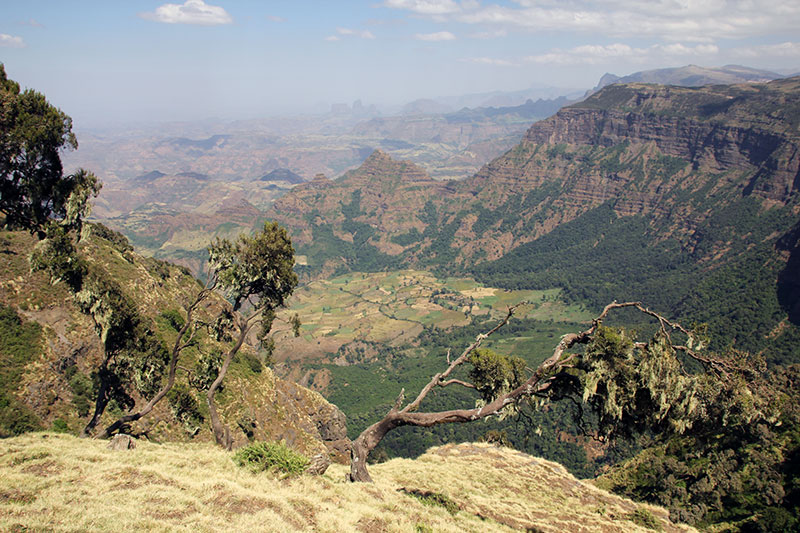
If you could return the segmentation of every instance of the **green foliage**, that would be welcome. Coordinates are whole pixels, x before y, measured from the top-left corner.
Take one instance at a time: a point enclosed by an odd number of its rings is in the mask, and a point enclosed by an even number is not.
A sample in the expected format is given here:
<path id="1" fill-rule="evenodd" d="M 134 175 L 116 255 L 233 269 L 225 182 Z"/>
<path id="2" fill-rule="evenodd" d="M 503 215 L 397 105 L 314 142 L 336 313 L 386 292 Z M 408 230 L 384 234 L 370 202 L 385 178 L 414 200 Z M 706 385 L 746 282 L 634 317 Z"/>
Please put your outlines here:
<path id="1" fill-rule="evenodd" d="M 119 400 L 124 406 L 131 403 L 124 390 L 126 384 L 132 383 L 139 392 L 146 397 L 150 397 L 158 391 L 169 356 L 167 350 L 154 333 L 148 320 L 141 316 L 133 303 L 115 280 L 99 267 L 95 266 L 88 270 L 80 290 L 74 296 L 76 302 L 82 310 L 93 318 L 98 335 L 103 343 L 110 362 L 104 373 L 98 374 L 99 378 L 109 380 L 120 385 L 114 387 Z"/>
<path id="2" fill-rule="evenodd" d="M 262 231 L 253 236 L 241 235 L 235 243 L 218 239 L 209 246 L 209 262 L 217 277 L 218 287 L 232 299 L 236 312 L 249 296 L 257 297 L 257 309 L 262 310 L 272 310 L 283 305 L 285 300 L 297 284 L 297 275 L 293 272 L 294 258 L 294 250 L 285 229 L 274 222 L 266 222 Z"/>
<path id="3" fill-rule="evenodd" d="M 64 420 L 60 418 L 56 418 L 53 422 L 51 426 L 51 430 L 57 433 L 69 433 L 70 429 L 68 423 Z"/>
<path id="4" fill-rule="evenodd" d="M 263 369 L 263 365 L 261 361 L 258 356 L 249 351 L 243 352 L 238 352 L 237 357 L 252 373 L 257 374 L 261 373 Z"/>
<path id="5" fill-rule="evenodd" d="M 66 368 L 64 375 L 72 393 L 72 398 L 71 402 L 80 417 L 84 417 L 88 415 L 93 404 L 92 400 L 93 396 L 97 392 L 94 388 L 92 381 L 85 375 L 80 372 L 75 364 Z"/>
<path id="6" fill-rule="evenodd" d="M 455 515 L 460 509 L 457 503 L 447 496 L 440 493 L 414 489 L 402 489 L 402 492 L 418 500 L 425 505 L 430 506 L 441 507 L 448 511 L 451 515 Z"/>
<path id="7" fill-rule="evenodd" d="M 524 360 L 519 357 L 500 354 L 489 349 L 478 349 L 470 354 L 468 361 L 472 366 L 469 375 L 471 382 L 475 385 L 483 400 L 487 403 L 504 394 L 519 387 L 526 379 L 525 372 L 526 364 Z"/>
<path id="8" fill-rule="evenodd" d="M 173 387 L 167 394 L 167 398 L 172 412 L 175 417 L 182 422 L 187 432 L 192 435 L 196 433 L 201 425 L 204 421 L 204 416 L 200 413 L 199 406 L 190 389 L 181 383 L 176 383 Z"/>
<path id="9" fill-rule="evenodd" d="M 95 222 L 88 225 L 90 235 L 93 235 L 101 238 L 107 241 L 118 251 L 124 255 L 128 254 L 134 250 L 128 239 L 123 234 L 109 228 L 103 224 L 98 222 Z"/>
<path id="10" fill-rule="evenodd" d="M 6 225 L 11 228 L 23 228 L 38 232 L 53 218 L 60 219 L 68 227 L 80 227 L 80 220 L 87 214 L 88 198 L 98 193 L 99 185 L 95 176 L 81 169 L 72 176 L 64 176 L 60 156 L 61 149 L 77 149 L 77 141 L 72 131 L 72 119 L 49 103 L 43 95 L 30 89 L 21 92 L 18 83 L 8 79 L 4 67 L 0 63 L 0 131 L 4 132 L 0 140 L 0 211 L 6 214 Z"/>
<path id="11" fill-rule="evenodd" d="M 189 379 L 190 384 L 198 390 L 203 391 L 208 390 L 218 375 L 220 367 L 222 362 L 223 356 L 222 352 L 218 349 L 212 349 L 211 351 L 203 353 L 198 359 L 195 365 L 194 371 Z"/>
<path id="12" fill-rule="evenodd" d="M 736 416 L 722 424 L 720 415 L 714 413 L 704 424 L 698 424 L 682 435 L 674 435 L 663 444 L 650 447 L 633 459 L 616 467 L 598 480 L 601 487 L 635 499 L 668 507 L 672 519 L 701 526 L 723 523 L 739 523 L 741 531 L 798 531 L 796 517 L 800 508 L 800 471 L 797 467 L 800 456 L 800 412 L 796 400 L 796 385 L 800 372 L 800 367 L 796 366 L 775 370 L 756 387 L 752 403 L 773 414 L 756 420 Z M 729 390 L 715 397 L 723 401 Z M 734 383 L 731 389 L 736 390 L 741 385 Z"/>
<path id="13" fill-rule="evenodd" d="M 785 208 L 768 209 L 755 197 L 738 198 L 723 210 L 699 193 L 681 201 L 712 215 L 696 229 L 691 246 L 683 245 L 676 240 L 663 237 L 663 228 L 652 227 L 650 218 L 635 216 L 618 217 L 613 201 L 601 205 L 558 227 L 535 241 L 519 246 L 498 260 L 478 265 L 472 269 L 477 279 L 487 285 L 515 289 L 541 289 L 561 287 L 567 300 L 598 310 L 612 300 L 646 301 L 654 308 L 664 310 L 683 320 L 708 323 L 712 339 L 712 349 L 721 350 L 730 345 L 756 353 L 765 349 L 768 363 L 790 363 L 797 360 L 796 343 L 800 328 L 798 324 L 783 325 L 778 340 L 771 339 L 771 334 L 786 316 L 775 281 L 786 263 L 774 249 L 775 236 L 785 231 L 795 217 Z M 728 258 L 725 264 L 715 265 L 708 258 L 724 252 Z"/>
<path id="14" fill-rule="evenodd" d="M 42 425 L 40 420 L 30 407 L 11 396 L 2 392 L 0 395 L 0 438 L 8 437 L 21 434 L 27 432 L 41 430 Z"/>
<path id="15" fill-rule="evenodd" d="M 346 241 L 335 235 L 333 225 L 325 223 L 320 223 L 317 219 L 318 213 L 313 213 L 308 217 L 311 225 L 313 237 L 312 242 L 301 249 L 302 253 L 308 256 L 315 267 L 320 267 L 328 261 L 340 262 L 343 258 L 345 264 L 341 268 L 345 270 L 356 268 L 360 271 L 371 272 L 397 267 L 400 263 L 400 258 L 382 253 L 368 241 L 377 233 L 377 229 L 363 222 L 353 220 L 366 214 L 360 211 L 360 191 L 355 191 L 350 204 L 343 204 L 343 212 L 345 219 L 342 223 L 342 229 L 352 234 L 353 242 Z"/>
<path id="16" fill-rule="evenodd" d="M 172 329 L 176 332 L 179 332 L 181 328 L 185 325 L 185 320 L 182 315 L 181 312 L 176 309 L 173 309 L 164 311 L 159 316 L 164 319 L 170 327 Z"/>
<path id="17" fill-rule="evenodd" d="M 257 442 L 236 450 L 232 460 L 239 466 L 247 469 L 254 473 L 267 471 L 280 474 L 284 477 L 302 474 L 309 465 L 309 460 L 304 456 L 294 451 L 283 442 Z"/>
<path id="18" fill-rule="evenodd" d="M 663 529 L 657 518 L 648 510 L 642 507 L 638 507 L 637 509 L 625 516 L 626 519 L 636 524 L 651 530 L 658 531 L 662 531 Z"/>
<path id="19" fill-rule="evenodd" d="M 447 349 L 470 344 L 478 334 L 486 331 L 488 324 L 477 320 L 470 325 L 446 330 L 428 329 L 418 338 L 420 356 L 399 348 L 374 343 L 370 346 L 378 353 L 377 361 L 344 366 L 323 365 L 332 375 L 327 397 L 347 415 L 349 437 L 354 438 L 369 425 L 383 418 L 402 387 L 408 392 L 418 390 L 446 365 Z M 563 439 L 564 431 L 575 436 L 578 426 L 565 426 L 564 421 L 572 419 L 571 407 L 563 401 L 544 411 L 531 410 L 523 405 L 524 417 L 501 420 L 497 417 L 469 424 L 444 424 L 432 428 L 402 427 L 390 432 L 381 443 L 381 448 L 390 457 L 417 457 L 431 447 L 450 443 L 478 441 L 489 431 L 504 432 L 508 440 L 516 449 L 560 463 L 579 477 L 593 477 L 600 465 L 587 461 L 586 452 L 575 439 Z M 551 350 L 561 335 L 580 326 L 576 324 L 556 324 L 529 319 L 515 319 L 491 337 L 495 342 L 502 345 L 506 339 L 523 338 L 529 339 L 526 350 L 519 352 L 527 358 L 527 366 L 536 366 L 545 358 L 541 355 Z M 474 403 L 478 397 L 474 391 L 458 387 L 433 390 L 421 408 L 430 411 L 457 408 Z M 610 452 L 607 461 L 614 461 L 618 456 L 618 451 Z M 457 378 L 468 381 L 467 371 Z"/>
<path id="20" fill-rule="evenodd" d="M 65 282 L 73 292 L 79 291 L 88 269 L 85 261 L 79 257 L 71 235 L 63 226 L 52 222 L 47 225 L 45 232 L 45 238 L 36 245 L 29 259 L 31 271 L 46 271 L 52 283 Z"/>
<path id="21" fill-rule="evenodd" d="M 16 397 L 15 393 L 26 365 L 41 354 L 42 333 L 41 326 L 34 322 L 24 321 L 13 308 L 0 303 L 0 438 L 18 434 L 28 431 L 40 429 L 40 421 L 33 411 Z"/>
<path id="22" fill-rule="evenodd" d="M 145 267 L 149 273 L 157 277 L 163 281 L 170 277 L 170 264 L 165 261 L 150 257 L 148 258 L 143 258 Z"/>

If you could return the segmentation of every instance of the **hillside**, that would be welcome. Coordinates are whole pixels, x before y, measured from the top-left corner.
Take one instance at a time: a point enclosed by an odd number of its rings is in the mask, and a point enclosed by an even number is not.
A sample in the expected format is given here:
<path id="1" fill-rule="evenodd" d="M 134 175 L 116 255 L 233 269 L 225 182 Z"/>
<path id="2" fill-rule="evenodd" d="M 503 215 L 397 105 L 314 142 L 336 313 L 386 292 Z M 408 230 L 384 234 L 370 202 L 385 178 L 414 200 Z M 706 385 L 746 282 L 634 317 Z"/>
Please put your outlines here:
<path id="1" fill-rule="evenodd" d="M 115 357 L 115 371 L 120 380 L 100 425 L 109 424 L 120 414 L 150 398 L 159 386 L 168 346 L 172 345 L 185 316 L 184 308 L 202 287 L 184 268 L 135 254 L 125 239 L 101 226 L 89 226 L 79 249 L 87 261 L 92 278 L 78 298 L 71 294 L 63 281 L 52 286 L 44 272 L 31 273 L 28 259 L 36 241 L 26 232 L 0 231 L 0 250 L 4 258 L 0 266 L 0 364 L 0 436 L 7 436 L 31 429 L 55 428 L 76 434 L 85 426 L 94 409 L 98 384 L 97 377 L 105 349 L 100 338 L 117 334 L 106 324 L 119 322 L 124 336 L 134 338 L 136 345 L 125 347 Z M 222 415 L 232 428 L 235 442 L 240 445 L 251 439 L 284 440 L 309 454 L 329 452 L 343 460 L 348 446 L 343 415 L 317 393 L 278 378 L 264 364 L 264 356 L 247 347 L 235 360 L 219 397 Z M 180 355 L 175 392 L 128 430 L 158 440 L 211 441 L 204 396 L 193 380 L 224 346 L 202 331 L 197 341 Z M 221 297 L 210 298 L 199 311 L 200 319 L 209 322 L 222 304 Z M 89 306 L 84 305 L 92 291 L 101 293 Z M 113 309 L 107 310 L 102 300 L 106 298 Z"/>
<path id="2" fill-rule="evenodd" d="M 613 83 L 649 83 L 695 87 L 714 84 L 723 85 L 746 83 L 762 83 L 784 77 L 774 72 L 737 65 L 728 65 L 721 67 L 706 67 L 695 65 L 689 65 L 681 67 L 656 69 L 638 72 L 620 77 L 612 74 L 606 74 L 601 78 L 595 91 Z"/>
<path id="3" fill-rule="evenodd" d="M 786 294 L 797 281 L 787 270 L 800 209 L 797 175 L 800 164 L 800 79 L 792 78 L 769 83 L 691 88 L 636 84 L 612 86 L 533 125 L 520 143 L 467 180 L 444 184 L 428 179 L 420 169 L 376 151 L 362 167 L 333 182 L 298 187 L 275 203 L 269 215 L 291 228 L 300 253 L 308 256 L 308 275 L 402 267 L 431 268 L 450 273 L 471 272 L 487 285 L 533 289 L 564 288 L 568 297 L 596 308 L 613 299 L 640 299 L 674 314 L 709 322 L 715 335 L 731 338 L 742 348 L 761 351 L 768 341 L 778 348 L 768 355 L 773 361 L 791 360 L 797 325 L 787 320 Z M 747 291 L 719 290 L 729 283 L 743 283 Z M 755 304 L 757 313 L 743 313 Z"/>
<path id="4" fill-rule="evenodd" d="M 475 531 L 604 532 L 695 531 L 687 526 L 670 523 L 665 510 L 615 496 L 570 476 L 561 466 L 511 450 L 484 445 L 463 445 L 435 448 L 416 460 L 395 460 L 373 466 L 376 484 L 355 484 L 344 482 L 345 468 L 336 464 L 322 477 L 305 476 L 281 480 L 268 473 L 252 474 L 233 465 L 230 454 L 208 444 L 158 444 L 140 441 L 134 450 L 110 451 L 102 441 L 83 441 L 66 435 L 34 433 L 0 442 L 0 530 L 95 531 L 146 530 L 181 531 L 410 531 Z"/>

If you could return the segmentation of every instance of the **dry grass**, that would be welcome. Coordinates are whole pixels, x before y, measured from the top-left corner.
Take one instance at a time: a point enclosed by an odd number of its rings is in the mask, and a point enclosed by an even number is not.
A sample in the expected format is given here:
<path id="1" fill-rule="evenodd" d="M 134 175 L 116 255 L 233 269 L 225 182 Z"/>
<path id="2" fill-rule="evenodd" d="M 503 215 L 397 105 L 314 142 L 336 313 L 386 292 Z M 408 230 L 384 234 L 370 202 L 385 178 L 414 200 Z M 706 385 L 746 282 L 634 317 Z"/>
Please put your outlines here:
<path id="1" fill-rule="evenodd" d="M 35 433 L 0 441 L 0 531 L 331 531 L 398 532 L 402 531 L 473 532 L 525 530 L 548 531 L 647 531 L 625 517 L 640 506 L 573 479 L 561 466 L 506 449 L 470 444 L 435 448 L 417 460 L 394 460 L 371 468 L 376 484 L 352 484 L 344 482 L 347 467 L 334 464 L 324 476 L 280 480 L 267 474 L 254 475 L 233 465 L 230 454 L 208 444 L 156 444 L 141 441 L 135 450 L 109 451 L 105 442 L 77 439 L 67 435 Z M 412 491 L 443 494 L 461 509 L 453 515 L 441 506 L 427 505 L 407 493 Z M 689 531 L 667 523 L 664 510 L 648 508 L 658 519 L 664 531 Z"/>

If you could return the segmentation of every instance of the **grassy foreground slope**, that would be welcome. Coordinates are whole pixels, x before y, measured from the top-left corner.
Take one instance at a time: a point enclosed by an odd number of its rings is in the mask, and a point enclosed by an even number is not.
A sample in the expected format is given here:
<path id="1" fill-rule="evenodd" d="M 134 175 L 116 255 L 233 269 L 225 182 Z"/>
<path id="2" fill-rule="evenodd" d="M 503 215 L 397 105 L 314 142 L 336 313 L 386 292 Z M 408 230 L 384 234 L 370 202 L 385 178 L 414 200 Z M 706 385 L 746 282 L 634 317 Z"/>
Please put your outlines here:
<path id="1" fill-rule="evenodd" d="M 335 464 L 321 477 L 303 476 L 281 480 L 269 474 L 253 474 L 232 464 L 231 454 L 209 444 L 156 444 L 140 441 L 134 450 L 110 451 L 104 441 L 81 440 L 64 434 L 31 433 L 0 441 L 0 530 L 95 531 L 385 531 L 579 531 L 583 532 L 694 531 L 690 527 L 670 524 L 665 510 L 620 498 L 572 477 L 561 466 L 505 448 L 474 444 L 452 445 L 433 449 L 415 461 L 397 459 L 372 467 L 375 485 L 345 483 L 345 466 Z M 418 496 L 432 493 L 442 495 L 450 508 Z"/>

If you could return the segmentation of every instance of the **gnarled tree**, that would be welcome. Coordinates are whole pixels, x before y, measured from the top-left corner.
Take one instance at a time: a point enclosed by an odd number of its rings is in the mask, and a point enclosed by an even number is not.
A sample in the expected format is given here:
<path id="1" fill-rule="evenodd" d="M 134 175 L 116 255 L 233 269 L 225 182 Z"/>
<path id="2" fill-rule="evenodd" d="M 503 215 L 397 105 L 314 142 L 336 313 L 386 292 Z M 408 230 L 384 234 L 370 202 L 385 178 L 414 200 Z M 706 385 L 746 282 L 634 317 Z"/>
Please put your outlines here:
<path id="1" fill-rule="evenodd" d="M 216 340 L 231 342 L 218 369 L 213 369 L 213 381 L 205 388 L 212 428 L 217 444 L 229 449 L 233 441 L 228 428 L 220 419 L 214 397 L 220 388 L 233 359 L 243 346 L 249 333 L 256 324 L 261 324 L 259 340 L 266 340 L 275 318 L 275 310 L 284 305 L 285 300 L 292 292 L 298 281 L 293 269 L 294 251 L 286 230 L 275 223 L 267 222 L 259 232 L 252 236 L 242 235 L 234 242 L 220 238 L 209 246 L 210 259 L 207 284 L 186 308 L 186 319 L 178 329 L 178 335 L 170 351 L 165 382 L 141 408 L 122 416 L 98 434 L 98 438 L 109 437 L 127 425 L 148 415 L 159 402 L 170 393 L 175 383 L 178 361 L 183 350 L 192 344 L 199 327 L 208 326 Z M 203 323 L 195 317 L 197 309 L 215 289 L 229 297 L 230 303 L 222 309 L 213 323 Z"/>
<path id="2" fill-rule="evenodd" d="M 367 466 L 367 456 L 391 430 L 403 426 L 429 427 L 452 422 L 465 423 L 500 414 L 511 414 L 520 407 L 544 402 L 571 399 L 594 415 L 595 437 L 608 438 L 644 430 L 684 432 L 699 420 L 723 423 L 730 416 L 753 417 L 758 414 L 755 406 L 748 404 L 749 391 L 746 382 L 747 374 L 763 370 L 731 359 L 700 354 L 705 342 L 703 329 L 689 330 L 648 309 L 638 302 L 613 303 L 606 306 L 587 330 L 564 335 L 550 356 L 527 376 L 523 373 L 520 359 L 479 351 L 483 341 L 506 324 L 516 309 L 510 308 L 505 318 L 491 330 L 481 335 L 456 358 L 448 361 L 448 368 L 434 376 L 411 403 L 403 406 L 403 390 L 384 418 L 368 427 L 352 444 L 350 481 L 372 482 Z M 434 388 L 453 385 L 474 389 L 482 395 L 474 407 L 434 412 L 418 412 L 421 403 Z M 629 332 L 606 327 L 602 323 L 614 309 L 632 308 L 656 320 L 657 332 L 648 342 L 640 342 Z M 452 376 L 466 363 L 471 363 L 470 382 Z M 704 366 L 707 372 L 689 373 L 684 369 L 690 360 Z M 680 342 L 672 340 L 677 334 Z"/>
<path id="3" fill-rule="evenodd" d="M 232 328 L 234 332 L 216 378 L 205 393 L 215 441 L 224 448 L 230 448 L 233 442 L 229 429 L 222 421 L 218 413 L 214 396 L 221 386 L 233 358 L 241 348 L 252 328 L 260 323 L 259 340 L 265 341 L 272 327 L 276 310 L 283 305 L 298 283 L 298 278 L 294 271 L 294 250 L 286 229 L 273 222 L 266 222 L 262 230 L 254 236 L 241 235 L 235 242 L 217 239 L 209 248 L 210 273 L 213 286 L 227 295 L 232 303 L 231 308 L 224 310 L 217 320 L 215 329 L 222 335 L 227 335 L 227 330 Z"/>

